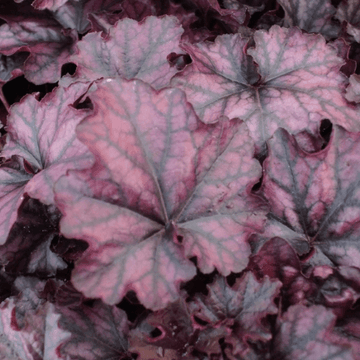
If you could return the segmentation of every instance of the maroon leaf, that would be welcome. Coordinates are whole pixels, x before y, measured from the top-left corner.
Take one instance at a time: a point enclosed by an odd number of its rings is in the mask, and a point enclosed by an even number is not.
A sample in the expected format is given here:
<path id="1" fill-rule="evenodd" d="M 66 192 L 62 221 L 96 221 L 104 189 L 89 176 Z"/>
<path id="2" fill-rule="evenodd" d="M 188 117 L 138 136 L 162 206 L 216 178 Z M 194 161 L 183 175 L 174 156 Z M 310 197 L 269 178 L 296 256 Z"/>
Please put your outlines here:
<path id="1" fill-rule="evenodd" d="M 335 49 L 325 43 L 321 36 L 304 34 L 297 28 L 286 29 L 274 26 L 267 32 L 258 30 L 254 36 L 256 47 L 246 51 L 248 40 L 243 38 L 239 34 L 219 36 L 214 43 L 202 43 L 194 45 L 184 45 L 184 49 L 192 55 L 193 63 L 173 79 L 172 85 L 179 87 L 185 91 L 188 99 L 201 119 L 206 123 L 211 123 L 217 120 L 220 116 L 225 115 L 230 118 L 239 117 L 247 122 L 252 136 L 259 148 L 266 142 L 279 126 L 293 133 L 297 133 L 305 129 L 314 133 L 317 129 L 319 120 L 326 118 L 353 131 L 360 130 L 358 119 L 358 111 L 343 98 L 343 93 L 348 80 L 339 71 L 344 61 L 337 55 Z M 247 54 L 251 55 L 257 64 L 260 77 L 260 81 L 255 65 Z"/>
<path id="2" fill-rule="evenodd" d="M 285 11 L 285 17 L 284 26 L 288 27 L 297 26 L 308 32 L 320 33 L 328 39 L 338 37 L 339 29 L 331 20 L 336 11 L 336 10 L 331 4 L 330 0 L 280 0 L 278 1 Z"/>
<path id="3" fill-rule="evenodd" d="M 266 341 L 271 339 L 271 334 L 268 328 L 264 324 L 263 319 L 270 314 L 276 314 L 278 310 L 274 303 L 274 299 L 279 293 L 282 284 L 277 280 L 273 281 L 266 277 L 263 281 L 258 282 L 252 273 L 248 272 L 236 282 L 233 288 L 228 285 L 225 278 L 219 277 L 208 287 L 209 292 L 208 296 L 200 295 L 196 296 L 195 300 L 190 304 L 190 308 L 194 317 L 199 319 L 213 328 L 224 326 L 229 328 L 229 336 L 225 338 L 226 342 L 234 343 L 234 354 L 244 351 L 247 338 L 253 341 Z"/>
<path id="4" fill-rule="evenodd" d="M 56 309 L 61 315 L 59 322 L 59 328 L 72 334 L 60 344 L 57 350 L 64 359 L 75 360 L 92 360 L 115 359 L 123 359 L 128 358 L 127 348 L 128 344 L 126 338 L 128 330 L 128 322 L 125 312 L 114 306 L 105 305 L 100 301 L 96 301 L 92 307 L 84 305 L 77 308 L 70 308 L 60 307 Z"/>
<path id="5" fill-rule="evenodd" d="M 190 106 L 186 103 L 184 95 L 179 89 L 168 89 L 157 93 L 140 81 L 109 80 L 99 82 L 97 90 L 91 97 L 95 105 L 95 113 L 77 128 L 78 136 L 96 156 L 97 163 L 91 171 L 75 172 L 59 181 L 56 187 L 58 205 L 64 216 L 61 222 L 61 232 L 67 237 L 87 240 L 89 248 L 74 269 L 72 281 L 76 287 L 89 297 L 100 297 L 109 304 L 115 304 L 131 289 L 136 291 L 139 299 L 145 306 L 155 309 L 163 308 L 166 303 L 177 299 L 179 282 L 191 279 L 195 274 L 195 266 L 187 259 L 196 255 L 199 268 L 206 273 L 212 272 L 215 267 L 224 275 L 243 270 L 247 264 L 250 250 L 247 240 L 250 234 L 261 230 L 265 220 L 262 201 L 249 193 L 261 174 L 259 163 L 252 157 L 253 145 L 241 121 L 224 119 L 214 126 L 206 126 L 198 122 Z"/>
<path id="6" fill-rule="evenodd" d="M 79 142 L 76 138 L 74 130 L 77 124 L 88 114 L 88 109 L 77 110 L 70 106 L 87 91 L 87 87 L 82 84 L 76 84 L 66 89 L 58 88 L 46 96 L 39 102 L 35 96 L 29 95 L 22 99 L 20 103 L 12 106 L 7 128 L 8 132 L 7 142 L 2 151 L 2 156 L 9 157 L 16 155 L 23 157 L 30 165 L 35 173 L 33 178 L 26 186 L 25 190 L 29 196 L 49 205 L 53 203 L 53 184 L 69 169 L 89 167 L 92 163 L 92 157 L 84 145 Z"/>
<path id="7" fill-rule="evenodd" d="M 285 314 L 279 323 L 279 332 L 275 339 L 275 349 L 277 356 L 285 360 L 289 359 L 294 360 L 302 359 L 317 360 L 326 360 L 330 359 L 339 360 L 353 360 L 356 358 L 352 352 L 350 346 L 342 343 L 342 339 L 333 333 L 333 330 L 336 318 L 332 311 L 320 306 L 314 306 L 307 308 L 301 305 L 297 305 L 291 307 Z"/>
<path id="8" fill-rule="evenodd" d="M 0 27 L 0 37 L 1 41 L 0 48 L 0 53 L 8 56 L 13 54 L 20 50 L 30 51 L 30 55 L 22 66 L 22 70 L 26 78 L 30 81 L 36 84 L 53 83 L 59 80 L 61 73 L 61 68 L 63 64 L 67 62 L 70 55 L 73 51 L 73 44 L 76 39 L 75 33 L 69 32 L 64 33 L 58 23 L 49 17 L 30 17 L 16 16 L 10 19 Z"/>
<path id="9" fill-rule="evenodd" d="M 357 164 L 357 158 L 359 151 L 359 133 L 353 134 L 335 126 L 328 146 L 320 152 L 309 154 L 305 152 L 298 146 L 293 137 L 289 135 L 283 130 L 279 130 L 269 142 L 269 158 L 266 162 L 263 186 L 263 192 L 270 202 L 273 221 L 279 223 L 284 230 L 285 234 L 275 234 L 286 239 L 287 228 L 294 232 L 306 242 L 315 248 L 315 253 L 310 262 L 315 265 L 327 264 L 331 265 L 336 264 L 352 266 L 358 266 L 360 253 L 358 244 L 359 224 L 359 211 L 357 201 L 359 190 L 359 172 Z"/>
<path id="10" fill-rule="evenodd" d="M 77 81 L 78 79 L 90 81 L 105 77 L 121 77 L 129 80 L 136 78 L 147 82 L 157 89 L 167 86 L 171 78 L 178 70 L 174 67 L 170 67 L 166 57 L 173 52 L 178 53 L 182 51 L 179 46 L 180 37 L 183 31 L 176 18 L 169 16 L 158 18 L 152 16 L 140 23 L 130 19 L 123 19 L 110 28 L 108 35 L 104 38 L 100 33 L 91 33 L 87 35 L 78 44 L 78 53 L 69 59 L 78 65 L 76 76 L 62 80 L 67 83 Z M 107 62 L 102 60 L 107 57 Z"/>

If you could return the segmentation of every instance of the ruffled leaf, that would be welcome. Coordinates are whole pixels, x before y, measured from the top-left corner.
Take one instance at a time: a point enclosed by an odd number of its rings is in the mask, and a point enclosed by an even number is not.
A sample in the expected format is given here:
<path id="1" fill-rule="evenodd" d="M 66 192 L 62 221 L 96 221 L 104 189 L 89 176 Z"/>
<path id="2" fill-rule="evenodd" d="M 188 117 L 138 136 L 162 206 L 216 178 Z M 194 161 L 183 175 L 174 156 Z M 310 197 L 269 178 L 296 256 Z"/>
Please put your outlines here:
<path id="1" fill-rule="evenodd" d="M 62 81 L 73 82 L 79 79 L 91 81 L 104 77 L 119 77 L 127 79 L 140 79 L 147 82 L 157 89 L 167 86 L 171 78 L 178 70 L 174 67 L 170 67 L 167 57 L 171 52 L 178 53 L 182 51 L 179 46 L 180 37 L 183 31 L 175 17 L 168 16 L 160 18 L 152 16 L 147 18 L 143 22 L 139 23 L 131 19 L 123 19 L 109 29 L 108 34 L 105 38 L 99 33 L 91 33 L 87 35 L 78 43 L 78 53 L 69 59 L 78 65 L 76 76 Z M 103 58 L 108 58 L 105 63 Z"/>
<path id="2" fill-rule="evenodd" d="M 261 174 L 260 164 L 252 157 L 253 145 L 245 127 L 239 120 L 224 120 L 213 126 L 206 126 L 197 121 L 192 109 L 186 102 L 183 92 L 176 89 L 168 89 L 157 93 L 140 81 L 106 80 L 98 84 L 98 88 L 91 97 L 95 105 L 95 113 L 76 128 L 78 136 L 95 155 L 97 162 L 91 171 L 75 172 L 59 181 L 56 187 L 58 205 L 64 216 L 61 222 L 61 232 L 67 237 L 87 240 L 89 248 L 74 269 L 72 281 L 86 296 L 100 297 L 109 304 L 115 304 L 131 289 L 136 291 L 139 299 L 144 305 L 153 309 L 158 309 L 177 299 L 179 283 L 190 279 L 195 275 L 195 266 L 187 259 L 196 255 L 199 268 L 205 272 L 212 272 L 215 267 L 224 275 L 245 269 L 251 251 L 246 239 L 253 233 L 261 230 L 265 220 L 263 203 L 249 192 Z"/>
<path id="3" fill-rule="evenodd" d="M 360 130 L 358 110 L 344 99 L 343 94 L 347 81 L 344 75 L 339 71 L 344 62 L 337 54 L 334 48 L 326 44 L 324 39 L 318 35 L 303 34 L 298 28 L 287 29 L 274 26 L 268 32 L 256 31 L 254 37 L 256 48 L 247 50 L 248 39 L 242 38 L 239 34 L 219 36 L 214 43 L 202 43 L 194 45 L 184 45 L 184 49 L 190 54 L 194 62 L 172 80 L 172 85 L 181 88 L 186 92 L 188 100 L 194 107 L 195 111 L 205 123 L 212 123 L 225 114 L 228 118 L 238 117 L 246 121 L 259 150 L 279 126 L 293 133 L 297 133 L 305 129 L 314 133 L 318 128 L 320 119 L 326 118 L 352 131 Z M 258 66 L 257 74 L 255 62 Z M 254 59 L 254 63 L 249 55 Z"/>

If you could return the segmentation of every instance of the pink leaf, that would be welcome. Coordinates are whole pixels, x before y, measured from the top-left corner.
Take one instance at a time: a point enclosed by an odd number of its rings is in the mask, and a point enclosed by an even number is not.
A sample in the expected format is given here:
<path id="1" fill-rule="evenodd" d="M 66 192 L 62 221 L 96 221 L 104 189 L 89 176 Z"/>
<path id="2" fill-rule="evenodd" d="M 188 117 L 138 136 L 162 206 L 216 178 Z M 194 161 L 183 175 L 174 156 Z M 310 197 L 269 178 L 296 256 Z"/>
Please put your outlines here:
<path id="1" fill-rule="evenodd" d="M 72 282 L 87 296 L 100 297 L 109 304 L 116 304 L 130 288 L 136 291 L 139 299 L 146 307 L 157 309 L 178 298 L 179 282 L 191 279 L 195 274 L 195 267 L 187 258 L 197 256 L 199 269 L 210 273 L 216 266 L 222 274 L 243 270 L 247 263 L 250 249 L 246 239 L 253 233 L 261 230 L 265 220 L 263 203 L 249 192 L 262 173 L 259 164 L 253 157 L 253 145 L 245 127 L 240 121 L 224 119 L 216 125 L 206 126 L 198 121 L 180 89 L 172 89 L 156 92 L 140 81 L 109 80 L 99 82 L 97 90 L 91 97 L 95 105 L 95 113 L 77 127 L 78 136 L 95 155 L 97 162 L 91 171 L 74 172 L 60 180 L 56 187 L 58 205 L 64 216 L 61 222 L 61 232 L 67 237 L 87 240 L 89 248 L 74 269 Z"/>
<path id="2" fill-rule="evenodd" d="M 184 45 L 184 49 L 192 55 L 193 63 L 171 81 L 173 85 L 185 90 L 189 102 L 193 105 L 196 112 L 205 123 L 212 123 L 225 114 L 228 118 L 238 117 L 246 121 L 252 136 L 259 149 L 268 140 L 279 126 L 293 133 L 297 133 L 305 129 L 313 132 L 317 130 L 319 121 L 326 118 L 352 131 L 360 130 L 358 119 L 358 111 L 342 97 L 347 82 L 345 77 L 339 70 L 344 61 L 336 55 L 336 50 L 329 46 L 321 36 L 304 34 L 297 28 L 286 29 L 274 26 L 268 31 L 257 31 L 254 36 L 256 47 L 246 51 L 248 40 L 243 38 L 239 34 L 218 36 L 214 43 L 202 43 L 194 45 Z M 254 63 L 248 55 L 251 55 L 258 66 L 259 77 Z"/>
<path id="3" fill-rule="evenodd" d="M 22 68 L 26 78 L 30 81 L 36 84 L 51 83 L 58 81 L 61 74 L 61 68 L 64 63 L 68 62 L 70 54 L 73 52 L 73 44 L 76 38 L 75 34 L 71 32 L 64 33 L 58 23 L 50 18 L 46 17 L 31 18 L 31 17 L 26 18 L 21 16 L 16 17 L 7 21 L 9 22 L 0 26 L 0 53 L 6 55 L 12 55 L 19 50 L 25 50 L 30 52 L 30 55 L 25 62 Z"/>
<path id="4" fill-rule="evenodd" d="M 59 346 L 57 350 L 63 359 L 90 360 L 117 359 L 123 359 L 127 358 L 127 342 L 126 337 L 128 330 L 128 323 L 125 312 L 114 306 L 108 306 L 99 301 L 91 307 L 84 305 L 80 307 L 71 308 L 65 307 L 58 307 L 57 311 L 62 316 L 59 320 L 59 328 L 71 334 Z"/>
<path id="5" fill-rule="evenodd" d="M 276 296 L 278 296 L 281 286 L 280 280 L 271 280 L 266 276 L 263 281 L 259 282 L 251 272 L 248 272 L 231 287 L 226 282 L 225 278 L 219 277 L 208 287 L 209 292 L 208 296 L 198 295 L 191 305 L 192 314 L 203 321 L 207 323 L 212 327 L 217 327 L 222 323 L 233 329 L 229 332 L 234 332 L 234 336 L 243 341 L 247 339 L 266 341 L 272 338 L 269 330 L 263 325 L 262 320 L 269 314 L 277 314 L 278 310 L 273 301 Z"/>
<path id="6" fill-rule="evenodd" d="M 167 86 L 171 78 L 177 71 L 175 67 L 171 68 L 166 57 L 173 52 L 178 53 L 182 51 L 179 46 L 180 37 L 183 31 L 176 18 L 168 16 L 160 18 L 150 16 L 140 23 L 130 19 L 121 20 L 111 27 L 108 34 L 105 38 L 99 33 L 91 33 L 85 36 L 78 44 L 78 53 L 69 59 L 78 65 L 76 76 L 62 81 L 73 82 L 78 79 L 90 81 L 104 77 L 121 77 L 129 80 L 136 78 L 147 82 L 157 89 Z M 107 62 L 102 61 L 106 56 Z"/>
<path id="7" fill-rule="evenodd" d="M 55 11 L 60 7 L 65 4 L 68 0 L 35 0 L 32 2 L 32 6 L 36 9 L 40 10 L 44 10 L 47 9 L 51 11 Z"/>
<path id="8" fill-rule="evenodd" d="M 355 358 L 349 345 L 342 344 L 341 338 L 333 333 L 332 333 L 336 318 L 332 311 L 320 306 L 314 306 L 307 308 L 301 305 L 297 305 L 289 308 L 288 310 L 280 321 L 278 334 L 275 339 L 275 349 L 277 356 L 285 360 L 296 360 L 300 359 L 315 360 L 326 360 L 330 359 L 339 360 L 354 360 Z"/>
<path id="9" fill-rule="evenodd" d="M 34 96 L 29 95 L 22 99 L 20 103 L 12 106 L 7 127 L 8 133 L 7 142 L 2 151 L 2 156 L 9 157 L 16 155 L 23 157 L 32 167 L 35 174 L 33 178 L 26 186 L 25 190 L 31 197 L 35 198 L 48 205 L 53 203 L 53 184 L 69 169 L 89 167 L 92 163 L 92 157 L 84 145 L 76 139 L 74 128 L 87 114 L 89 110 L 77 110 L 70 106 L 87 91 L 87 87 L 82 84 L 76 84 L 66 89 L 58 88 L 43 98 L 39 103 Z"/>
<path id="10" fill-rule="evenodd" d="M 329 264 L 336 264 L 352 266 L 358 266 L 360 254 L 358 244 L 360 211 L 358 207 L 359 187 L 359 173 L 357 157 L 360 150 L 359 133 L 349 133 L 340 127 L 335 126 L 328 146 L 320 152 L 309 154 L 305 152 L 298 146 L 293 137 L 289 135 L 283 130 L 279 130 L 269 142 L 269 157 L 266 161 L 263 191 L 270 203 L 272 209 L 271 217 L 284 228 L 296 233 L 316 249 L 315 255 L 310 260 L 314 265 Z M 286 239 L 286 234 L 278 234 Z"/>

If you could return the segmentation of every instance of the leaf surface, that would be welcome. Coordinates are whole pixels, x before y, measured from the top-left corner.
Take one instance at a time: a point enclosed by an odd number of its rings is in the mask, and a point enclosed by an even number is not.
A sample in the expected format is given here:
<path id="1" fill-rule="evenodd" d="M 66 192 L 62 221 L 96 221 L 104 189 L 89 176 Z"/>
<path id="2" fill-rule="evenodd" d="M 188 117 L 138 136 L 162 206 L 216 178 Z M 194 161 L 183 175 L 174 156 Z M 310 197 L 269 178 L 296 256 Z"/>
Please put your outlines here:
<path id="1" fill-rule="evenodd" d="M 297 26 L 308 32 L 320 33 L 328 39 L 333 38 L 338 36 L 339 29 L 331 20 L 336 11 L 336 9 L 331 5 L 331 1 L 327 0 L 286 0 L 280 0 L 278 1 L 285 11 L 285 16 L 284 25 L 287 27 Z"/>
<path id="2" fill-rule="evenodd" d="M 0 210 L 0 245 L 3 245 L 6 241 L 10 231 L 17 218 L 17 211 L 23 200 L 24 190 L 27 183 L 31 178 L 31 175 L 26 172 L 21 161 L 14 159 L 7 162 L 0 167 Z"/>
<path id="3" fill-rule="evenodd" d="M 35 174 L 33 178 L 27 185 L 25 190 L 31 197 L 35 198 L 48 205 L 53 204 L 53 185 L 68 169 L 89 167 L 92 163 L 92 157 L 85 146 L 76 138 L 75 127 L 87 114 L 89 110 L 77 110 L 70 106 L 87 91 L 87 87 L 82 84 L 76 84 L 66 89 L 58 88 L 44 98 L 39 102 L 34 95 L 27 95 L 19 104 L 12 106 L 7 127 L 8 132 L 7 142 L 2 151 L 2 157 L 9 158 L 14 155 L 23 157 L 29 164 Z"/>
<path id="4" fill-rule="evenodd" d="M 358 240 L 359 232 L 359 213 L 360 176 L 357 159 L 359 151 L 359 133 L 349 133 L 340 127 L 335 126 L 328 146 L 322 151 L 310 154 L 303 151 L 297 144 L 293 137 L 289 135 L 283 130 L 279 130 L 269 142 L 269 157 L 266 161 L 263 188 L 263 192 L 270 202 L 272 218 L 283 226 L 285 233 L 287 228 L 294 232 L 316 250 L 311 261 L 315 265 L 332 264 L 354 266 L 358 266 L 360 253 Z M 279 235 L 286 239 L 286 235 Z"/>
<path id="5" fill-rule="evenodd" d="M 242 38 L 240 34 L 218 36 L 214 43 L 201 43 L 194 45 L 184 44 L 184 49 L 191 55 L 193 63 L 172 79 L 172 85 L 181 88 L 186 92 L 188 101 L 193 105 L 198 116 L 206 123 L 211 123 L 224 115 L 230 118 L 237 117 L 246 121 L 258 148 L 264 147 L 264 142 L 269 139 L 279 126 L 294 134 L 306 129 L 313 132 L 317 130 L 319 121 L 326 118 L 352 131 L 359 131 L 358 112 L 354 106 L 347 103 L 343 96 L 347 80 L 339 70 L 344 61 L 337 55 L 335 49 L 326 44 L 320 35 L 303 34 L 298 28 L 287 29 L 274 26 L 267 32 L 262 30 L 255 32 L 254 38 L 256 47 L 247 50 L 248 39 Z"/>
<path id="6" fill-rule="evenodd" d="M 347 32 L 354 37 L 356 42 L 360 42 L 360 7 L 358 1 L 354 0 L 348 0 L 344 1 L 341 1 L 337 9 L 336 17 L 341 21 L 347 21 Z"/>
<path id="7" fill-rule="evenodd" d="M 209 295 L 205 296 L 201 294 L 196 297 L 190 307 L 193 315 L 208 323 L 210 327 L 218 327 L 223 324 L 232 330 L 228 332 L 235 338 L 241 341 L 248 339 L 266 341 L 272 338 L 268 329 L 262 324 L 262 320 L 269 314 L 276 314 L 278 310 L 273 301 L 278 294 L 282 284 L 277 280 L 273 281 L 266 276 L 262 282 L 257 281 L 255 277 L 251 272 L 247 272 L 244 276 L 237 281 L 233 287 L 229 286 L 224 277 L 218 277 L 212 284 L 208 285 Z"/>
<path id="8" fill-rule="evenodd" d="M 131 19 L 123 19 L 109 29 L 109 33 L 105 38 L 99 33 L 91 33 L 87 35 L 77 44 L 78 52 L 69 59 L 78 65 L 76 76 L 63 81 L 73 82 L 79 79 L 90 81 L 105 77 L 121 77 L 129 80 L 134 78 L 143 80 L 158 89 L 167 86 L 171 78 L 177 71 L 175 67 L 171 67 L 166 58 L 171 52 L 178 53 L 182 52 L 178 44 L 183 30 L 175 17 L 167 16 L 160 18 L 150 16 L 140 23 Z M 107 57 L 107 62 L 102 60 Z"/>
<path id="9" fill-rule="evenodd" d="M 91 360 L 116 359 L 123 359 L 128 358 L 127 349 L 128 345 L 126 337 L 128 330 L 128 322 L 125 312 L 114 306 L 105 305 L 100 301 L 96 301 L 92 307 L 84 305 L 80 307 L 71 308 L 67 307 L 58 307 L 57 311 L 61 316 L 59 320 L 59 328 L 71 334 L 59 345 L 57 350 L 64 359 Z"/>
<path id="10" fill-rule="evenodd" d="M 250 250 L 247 240 L 250 234 L 261 230 L 265 220 L 263 201 L 250 194 L 251 186 L 260 178 L 261 170 L 259 164 L 253 157 L 253 144 L 244 125 L 240 121 L 224 119 L 216 125 L 206 126 L 198 122 L 191 106 L 187 104 L 183 93 L 177 89 L 167 89 L 157 93 L 142 81 L 108 80 L 100 82 L 92 98 L 95 104 L 95 113 L 77 127 L 77 135 L 95 155 L 97 162 L 91 171 L 74 172 L 60 180 L 56 187 L 58 205 L 64 215 L 61 221 L 61 232 L 67 237 L 87 240 L 89 248 L 74 270 L 72 280 L 76 287 L 90 297 L 100 297 L 109 304 L 115 304 L 131 289 L 136 291 L 139 299 L 144 305 L 153 309 L 164 307 L 168 301 L 176 301 L 179 283 L 191 279 L 195 274 L 195 266 L 187 259 L 196 255 L 199 268 L 205 272 L 212 272 L 216 266 L 221 273 L 228 275 L 232 271 L 241 271 L 247 264 Z"/>
<path id="11" fill-rule="evenodd" d="M 25 62 L 23 66 L 23 71 L 26 78 L 30 81 L 36 84 L 51 83 L 57 82 L 60 78 L 62 65 L 68 61 L 70 55 L 73 51 L 73 44 L 76 39 L 74 33 L 68 32 L 63 34 L 61 26 L 55 21 L 48 17 L 28 18 L 20 16 L 11 19 L 0 27 L 0 37 L 1 41 L 0 48 L 0 53 L 6 55 L 12 55 L 20 49 L 30 51 L 30 55 Z"/>
<path id="12" fill-rule="evenodd" d="M 275 348 L 278 356 L 286 360 L 291 359 L 325 360 L 329 359 L 338 360 L 353 360 L 354 356 L 349 345 L 342 344 L 338 336 L 332 333 L 336 318 L 332 311 L 320 306 L 314 306 L 307 308 L 301 305 L 297 305 L 289 308 L 280 322 L 280 327 L 279 332 L 275 340 Z"/>

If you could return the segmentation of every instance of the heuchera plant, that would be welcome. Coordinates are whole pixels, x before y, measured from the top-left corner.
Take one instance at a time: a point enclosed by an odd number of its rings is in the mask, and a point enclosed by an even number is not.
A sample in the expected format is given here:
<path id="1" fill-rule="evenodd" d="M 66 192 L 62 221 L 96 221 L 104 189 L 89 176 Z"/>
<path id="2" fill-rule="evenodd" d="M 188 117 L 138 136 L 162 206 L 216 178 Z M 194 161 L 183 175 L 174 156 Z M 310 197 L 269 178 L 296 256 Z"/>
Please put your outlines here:
<path id="1" fill-rule="evenodd" d="M 0 165 L 0 359 L 9 360 L 181 360 L 360 360 L 360 66 L 360 1 L 354 0 L 2 0 L 0 6 L 0 116 L 1 122 Z"/>

